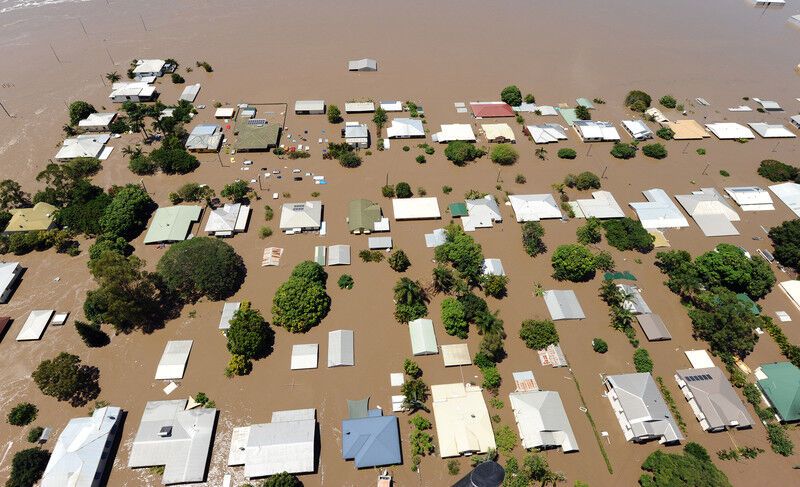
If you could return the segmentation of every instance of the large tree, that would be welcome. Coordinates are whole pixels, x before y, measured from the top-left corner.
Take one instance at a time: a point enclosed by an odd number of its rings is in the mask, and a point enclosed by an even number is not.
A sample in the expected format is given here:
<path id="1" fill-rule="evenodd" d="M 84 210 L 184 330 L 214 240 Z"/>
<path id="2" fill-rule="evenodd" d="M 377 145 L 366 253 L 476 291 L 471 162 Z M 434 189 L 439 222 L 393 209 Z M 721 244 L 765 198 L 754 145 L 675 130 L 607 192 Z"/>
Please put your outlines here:
<path id="1" fill-rule="evenodd" d="M 32 487 L 37 484 L 41 478 L 51 457 L 49 451 L 38 448 L 23 449 L 15 454 L 12 460 L 11 471 L 5 487 Z"/>
<path id="2" fill-rule="evenodd" d="M 92 114 L 97 112 L 93 105 L 92 105 L 87 102 L 78 100 L 71 103 L 68 108 L 69 113 L 70 125 L 74 126 Z"/>
<path id="3" fill-rule="evenodd" d="M 244 356 L 248 359 L 265 357 L 271 353 L 274 342 L 274 333 L 259 311 L 251 307 L 249 302 L 243 302 L 230 321 L 230 327 L 227 332 L 227 348 L 232 354 Z"/>
<path id="4" fill-rule="evenodd" d="M 640 487 L 731 487 L 731 484 L 724 473 L 717 468 L 710 459 L 704 448 L 694 443 L 687 443 L 682 454 L 668 453 L 658 450 L 648 456 L 641 467 L 646 473 L 642 474 L 639 480 Z M 706 453 L 704 455 L 696 452 Z"/>
<path id="5" fill-rule="evenodd" d="M 144 229 L 156 205 L 145 190 L 137 185 L 130 184 L 123 187 L 116 187 L 111 189 L 112 200 L 105 210 L 100 222 L 100 226 L 105 234 L 122 237 L 127 240 L 131 240 L 140 234 Z"/>
<path id="6" fill-rule="evenodd" d="M 620 219 L 608 220 L 602 223 L 603 228 L 605 229 L 607 242 L 612 246 L 622 251 L 631 250 L 636 250 L 643 253 L 650 252 L 653 248 L 654 237 L 642 226 L 641 222 L 626 217 Z"/>
<path id="7" fill-rule="evenodd" d="M 768 263 L 759 256 L 747 257 L 741 248 L 729 244 L 719 244 L 714 251 L 706 252 L 695 259 L 698 275 L 707 289 L 717 286 L 722 286 L 736 293 L 745 293 L 754 299 L 760 299 L 771 291 L 776 279 Z"/>
<path id="8" fill-rule="evenodd" d="M 553 277 L 558 280 L 568 280 L 574 282 L 578 282 L 587 281 L 593 278 L 596 270 L 594 257 L 587 247 L 577 244 L 570 244 L 557 247 L 551 259 L 554 272 Z"/>
<path id="9" fill-rule="evenodd" d="M 774 253 L 775 257 L 781 264 L 795 269 L 800 271 L 800 218 L 794 220 L 786 221 L 776 227 L 771 228 L 769 232 L 769 237 L 772 241 L 774 248 Z"/>
<path id="10" fill-rule="evenodd" d="M 460 226 L 450 224 L 446 230 L 446 240 L 444 244 L 439 246 L 435 249 L 435 257 L 438 262 L 449 262 L 462 276 L 473 284 L 476 284 L 483 271 L 484 258 L 480 244 L 476 243 L 472 237 L 466 234 Z"/>
<path id="11" fill-rule="evenodd" d="M 695 336 L 708 342 L 712 351 L 723 356 L 735 356 L 743 359 L 751 353 L 758 339 L 755 328 L 764 326 L 763 318 L 752 313 L 750 307 L 740 301 L 734 293 L 723 288 L 719 287 L 699 294 L 694 301 L 696 307 L 688 311 L 692 322 Z"/>
<path id="12" fill-rule="evenodd" d="M 203 296 L 213 300 L 221 300 L 233 295 L 241 286 L 247 273 L 242 259 L 231 246 L 221 240 L 207 237 L 198 237 L 173 244 L 158 262 L 157 271 L 167 285 L 187 301 L 195 301 Z"/>
<path id="13" fill-rule="evenodd" d="M 541 350 L 552 344 L 557 344 L 559 341 L 559 336 L 554 323 L 549 320 L 525 320 L 522 324 L 519 335 L 529 349 L 536 350 Z"/>
<path id="14" fill-rule="evenodd" d="M 321 322 L 330 310 L 331 300 L 323 286 L 317 282 L 297 277 L 291 277 L 279 287 L 273 299 L 272 312 L 274 324 L 281 326 L 294 333 L 304 333 Z"/>
<path id="15" fill-rule="evenodd" d="M 32 375 L 34 381 L 43 394 L 53 397 L 60 401 L 68 401 L 74 406 L 81 406 L 94 399 L 98 396 L 100 390 L 98 385 L 99 371 L 96 367 L 81 364 L 81 359 L 77 356 L 63 352 L 52 359 L 42 361 Z"/>
<path id="16" fill-rule="evenodd" d="M 19 183 L 10 179 L 7 179 L 0 181 L 0 211 L 5 211 L 12 209 L 31 206 L 30 195 L 23 191 Z"/>

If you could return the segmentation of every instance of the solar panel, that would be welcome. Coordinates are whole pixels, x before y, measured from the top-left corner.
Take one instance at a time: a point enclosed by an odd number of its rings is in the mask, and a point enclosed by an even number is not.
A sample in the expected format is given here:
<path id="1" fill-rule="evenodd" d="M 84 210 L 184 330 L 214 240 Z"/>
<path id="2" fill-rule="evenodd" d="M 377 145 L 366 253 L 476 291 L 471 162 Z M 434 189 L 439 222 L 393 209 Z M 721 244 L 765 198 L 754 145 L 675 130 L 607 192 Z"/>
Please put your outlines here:
<path id="1" fill-rule="evenodd" d="M 247 121 L 247 125 L 266 125 L 267 123 L 266 119 L 250 119 Z"/>

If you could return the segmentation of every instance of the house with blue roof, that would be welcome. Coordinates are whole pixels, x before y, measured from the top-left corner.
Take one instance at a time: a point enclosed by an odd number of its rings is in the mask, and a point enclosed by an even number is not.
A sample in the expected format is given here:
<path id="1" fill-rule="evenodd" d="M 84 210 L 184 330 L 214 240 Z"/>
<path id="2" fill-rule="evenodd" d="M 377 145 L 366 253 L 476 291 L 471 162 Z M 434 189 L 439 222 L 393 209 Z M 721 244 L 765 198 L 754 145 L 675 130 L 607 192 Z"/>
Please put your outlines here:
<path id="1" fill-rule="evenodd" d="M 380 410 L 369 410 L 369 415 L 365 417 L 346 419 L 342 421 L 342 455 L 345 460 L 354 460 L 356 468 L 364 468 L 398 464 L 402 463 L 402 456 L 400 442 L 398 417 L 394 416 L 383 416 Z"/>

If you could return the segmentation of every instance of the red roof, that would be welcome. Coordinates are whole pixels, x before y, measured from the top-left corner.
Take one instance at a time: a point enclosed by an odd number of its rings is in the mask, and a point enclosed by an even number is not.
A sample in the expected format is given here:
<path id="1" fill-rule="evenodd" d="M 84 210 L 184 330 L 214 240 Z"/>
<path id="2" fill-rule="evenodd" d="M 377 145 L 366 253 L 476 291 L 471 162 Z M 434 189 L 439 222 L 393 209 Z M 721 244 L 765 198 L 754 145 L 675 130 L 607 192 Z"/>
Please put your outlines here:
<path id="1" fill-rule="evenodd" d="M 481 118 L 504 117 L 512 117 L 515 115 L 511 106 L 506 103 L 500 102 L 494 102 L 492 103 L 470 103 L 471 108 L 475 117 Z"/>

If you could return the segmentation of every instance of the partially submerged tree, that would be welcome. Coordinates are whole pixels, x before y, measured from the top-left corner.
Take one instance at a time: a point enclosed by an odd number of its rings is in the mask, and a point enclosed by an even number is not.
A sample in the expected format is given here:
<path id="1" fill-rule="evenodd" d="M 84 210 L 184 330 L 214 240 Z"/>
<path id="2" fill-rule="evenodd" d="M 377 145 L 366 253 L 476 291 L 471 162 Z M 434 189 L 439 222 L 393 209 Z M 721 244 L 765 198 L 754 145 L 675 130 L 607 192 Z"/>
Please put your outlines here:
<path id="1" fill-rule="evenodd" d="M 60 401 L 68 401 L 74 406 L 81 406 L 94 399 L 99 395 L 100 388 L 98 384 L 99 370 L 95 367 L 81 364 L 81 359 L 77 356 L 62 352 L 53 359 L 42 361 L 33 373 L 32 378 L 43 394 L 53 397 Z"/>
<path id="2" fill-rule="evenodd" d="M 206 237 L 198 237 L 173 244 L 158 262 L 157 271 L 168 286 L 186 300 L 195 301 L 203 296 L 213 300 L 221 300 L 233 295 L 241 286 L 244 281 L 246 270 L 243 260 L 230 245 L 219 239 Z"/>

